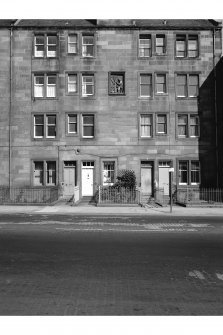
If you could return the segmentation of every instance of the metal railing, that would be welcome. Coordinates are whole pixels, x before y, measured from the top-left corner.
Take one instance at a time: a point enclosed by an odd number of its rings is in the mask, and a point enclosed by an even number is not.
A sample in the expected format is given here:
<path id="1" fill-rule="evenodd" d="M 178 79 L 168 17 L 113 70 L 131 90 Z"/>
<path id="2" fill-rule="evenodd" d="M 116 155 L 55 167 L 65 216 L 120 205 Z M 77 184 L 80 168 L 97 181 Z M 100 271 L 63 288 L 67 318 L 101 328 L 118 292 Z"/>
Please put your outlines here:
<path id="1" fill-rule="evenodd" d="M 223 189 L 207 188 L 196 188 L 186 187 L 181 189 L 177 188 L 177 196 L 176 198 L 177 202 L 185 204 L 189 204 L 189 203 L 193 204 L 200 203 L 223 203 Z"/>
<path id="2" fill-rule="evenodd" d="M 26 204 L 39 203 L 51 203 L 57 200 L 58 200 L 58 187 L 11 187 L 11 188 L 2 186 L 4 187 L 0 187 L 0 204 L 10 203 L 19 204 L 23 204 L 28 203 Z"/>
<path id="3" fill-rule="evenodd" d="M 139 204 L 140 202 L 140 192 L 138 189 L 134 188 L 115 187 L 109 186 L 99 186 L 98 190 L 95 197 L 97 203 L 100 204 Z"/>

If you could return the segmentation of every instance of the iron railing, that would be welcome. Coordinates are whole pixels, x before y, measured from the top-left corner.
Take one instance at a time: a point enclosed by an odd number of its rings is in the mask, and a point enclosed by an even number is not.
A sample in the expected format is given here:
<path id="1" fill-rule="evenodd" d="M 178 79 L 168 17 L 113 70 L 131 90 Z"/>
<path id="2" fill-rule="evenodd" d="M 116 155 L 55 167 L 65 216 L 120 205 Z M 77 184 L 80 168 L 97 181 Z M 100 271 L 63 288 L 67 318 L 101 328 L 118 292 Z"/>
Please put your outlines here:
<path id="1" fill-rule="evenodd" d="M 138 189 L 134 188 L 117 187 L 107 186 L 99 186 L 98 190 L 95 197 L 97 203 L 100 204 L 140 204 L 140 192 Z"/>
<path id="2" fill-rule="evenodd" d="M 57 200 L 58 200 L 58 187 L 10 187 L 12 188 L 6 187 L 0 187 L 0 204 L 5 204 L 10 203 L 19 204 L 30 203 L 28 204 L 37 203 L 51 203 Z"/>
<path id="3" fill-rule="evenodd" d="M 223 189 L 207 188 L 196 188 L 186 187 L 181 189 L 177 188 L 177 194 L 176 198 L 177 202 L 185 204 L 189 204 L 189 203 L 193 204 L 206 203 L 223 203 Z"/>

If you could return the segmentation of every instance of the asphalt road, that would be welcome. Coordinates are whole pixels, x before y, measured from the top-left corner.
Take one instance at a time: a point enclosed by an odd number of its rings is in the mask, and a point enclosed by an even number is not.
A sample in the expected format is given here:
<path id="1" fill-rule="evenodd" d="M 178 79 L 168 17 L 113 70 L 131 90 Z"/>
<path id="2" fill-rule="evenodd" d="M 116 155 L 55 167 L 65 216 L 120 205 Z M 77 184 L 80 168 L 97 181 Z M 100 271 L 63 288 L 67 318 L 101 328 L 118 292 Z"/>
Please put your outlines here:
<path id="1" fill-rule="evenodd" d="M 67 215 L 1 215 L 0 220 L 0 315 L 223 315 L 223 223 L 221 218 L 145 217 L 103 217 L 90 217 Z"/>

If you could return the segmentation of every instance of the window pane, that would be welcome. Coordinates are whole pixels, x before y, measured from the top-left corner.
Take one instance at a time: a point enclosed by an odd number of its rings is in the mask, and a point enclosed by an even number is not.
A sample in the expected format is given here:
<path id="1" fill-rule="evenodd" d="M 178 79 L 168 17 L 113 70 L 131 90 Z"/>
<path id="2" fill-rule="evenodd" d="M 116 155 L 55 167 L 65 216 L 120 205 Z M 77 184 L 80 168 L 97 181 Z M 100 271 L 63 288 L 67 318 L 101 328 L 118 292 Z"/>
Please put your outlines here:
<path id="1" fill-rule="evenodd" d="M 190 136 L 193 137 L 198 137 L 199 135 L 199 120 L 198 116 L 194 115 L 192 116 L 190 116 Z"/>
<path id="2" fill-rule="evenodd" d="M 159 54 L 164 54 L 165 52 L 165 35 L 157 35 L 156 38 L 156 53 Z"/>
<path id="3" fill-rule="evenodd" d="M 199 161 L 191 161 L 191 184 L 198 184 L 200 181 L 200 166 Z"/>
<path id="4" fill-rule="evenodd" d="M 43 162 L 34 162 L 34 186 L 42 186 L 43 184 Z"/>
<path id="5" fill-rule="evenodd" d="M 75 75 L 71 74 L 73 75 L 68 75 L 68 92 L 71 93 L 76 93 L 77 91 L 77 75 L 73 74 Z"/>
<path id="6" fill-rule="evenodd" d="M 187 95 L 187 76 L 185 75 L 177 75 L 176 82 L 177 88 L 176 86 L 177 97 L 186 97 Z"/>
<path id="7" fill-rule="evenodd" d="M 83 117 L 83 123 L 86 124 L 91 124 L 91 126 L 94 122 L 94 116 L 92 115 L 86 115 L 84 116 Z"/>
<path id="8" fill-rule="evenodd" d="M 198 80 L 198 75 L 189 75 L 188 92 L 189 97 L 197 97 L 199 92 L 198 93 L 199 89 Z"/>
<path id="9" fill-rule="evenodd" d="M 44 85 L 44 76 L 35 76 L 35 84 L 38 85 Z"/>
<path id="10" fill-rule="evenodd" d="M 152 116 L 150 115 L 141 115 L 140 120 L 141 124 L 140 125 L 141 133 L 141 137 L 151 137 L 152 135 Z"/>
<path id="11" fill-rule="evenodd" d="M 94 127 L 92 126 L 84 126 L 83 132 L 83 136 L 88 137 L 93 137 L 94 135 Z"/>
<path id="12" fill-rule="evenodd" d="M 83 36 L 82 41 L 82 52 L 83 56 L 88 57 L 92 57 L 94 54 L 94 36 Z"/>
<path id="13" fill-rule="evenodd" d="M 115 162 L 104 162 L 103 175 L 103 185 L 110 185 L 114 184 L 115 180 L 115 173 L 114 175 L 115 167 Z"/>
<path id="14" fill-rule="evenodd" d="M 46 181 L 48 185 L 56 185 L 56 162 L 48 162 L 46 163 L 47 167 L 47 181 Z"/>
<path id="15" fill-rule="evenodd" d="M 198 57 L 198 36 L 193 36 L 189 35 L 188 40 L 188 57 Z"/>
<path id="16" fill-rule="evenodd" d="M 156 92 L 159 93 L 166 93 L 166 76 L 161 74 L 157 74 L 156 77 Z"/>
<path id="17" fill-rule="evenodd" d="M 53 85 L 57 84 L 56 83 L 56 76 L 48 76 L 47 78 L 49 86 L 50 85 L 52 84 Z"/>
<path id="18" fill-rule="evenodd" d="M 188 184 L 188 162 L 186 161 L 180 161 L 179 164 L 179 183 L 182 184 Z"/>
<path id="19" fill-rule="evenodd" d="M 34 97 L 44 97 L 44 76 L 35 76 L 34 79 Z"/>
<path id="20" fill-rule="evenodd" d="M 176 56 L 179 57 L 186 57 L 186 36 L 182 35 L 177 35 L 176 38 Z"/>
<path id="21" fill-rule="evenodd" d="M 157 132 L 159 133 L 166 134 L 167 130 L 167 122 L 166 115 L 158 115 L 157 118 Z"/>
<path id="22" fill-rule="evenodd" d="M 77 133 L 77 115 L 69 115 L 68 118 L 68 132 L 71 133 Z"/>
<path id="23" fill-rule="evenodd" d="M 48 38 L 48 44 L 55 44 L 53 45 L 57 44 L 57 37 L 55 36 L 48 36 L 47 40 Z"/>
<path id="24" fill-rule="evenodd" d="M 92 76 L 84 76 L 83 74 L 82 79 L 82 96 L 94 95 L 94 78 L 93 74 Z"/>
<path id="25" fill-rule="evenodd" d="M 187 135 L 187 131 L 188 123 L 187 125 L 188 120 L 187 115 L 178 115 L 178 136 L 182 137 L 186 137 Z"/>
<path id="26" fill-rule="evenodd" d="M 69 35 L 68 38 L 68 53 L 77 53 L 77 35 Z"/>
<path id="27" fill-rule="evenodd" d="M 35 39 L 35 57 L 44 57 L 44 36 L 36 36 Z"/>
<path id="28" fill-rule="evenodd" d="M 150 57 L 151 55 L 151 35 L 145 34 L 140 34 L 139 39 L 139 57 Z"/>
<path id="29" fill-rule="evenodd" d="M 44 116 L 42 115 L 38 115 L 34 116 L 35 125 L 36 124 L 44 124 Z"/>

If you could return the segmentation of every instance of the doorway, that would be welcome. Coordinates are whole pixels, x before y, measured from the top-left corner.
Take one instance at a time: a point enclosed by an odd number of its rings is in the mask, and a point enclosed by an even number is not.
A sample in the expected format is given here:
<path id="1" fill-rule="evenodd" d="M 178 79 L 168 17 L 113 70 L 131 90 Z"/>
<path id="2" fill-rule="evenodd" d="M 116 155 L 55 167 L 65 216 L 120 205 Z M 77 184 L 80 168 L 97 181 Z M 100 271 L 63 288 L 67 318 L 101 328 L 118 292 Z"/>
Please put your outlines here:
<path id="1" fill-rule="evenodd" d="M 141 190 L 142 194 L 152 195 L 153 193 L 153 162 L 149 161 L 141 161 Z"/>
<path id="2" fill-rule="evenodd" d="M 74 188 L 76 184 L 76 161 L 64 161 L 64 195 L 66 196 L 70 196 L 74 194 Z"/>
<path id="3" fill-rule="evenodd" d="M 84 161 L 86 162 L 82 162 L 82 196 L 93 196 L 93 190 L 94 172 L 94 162 L 90 161 Z"/>
<path id="4" fill-rule="evenodd" d="M 160 161 L 159 164 L 159 184 L 158 182 L 159 188 L 165 189 L 164 190 L 164 195 L 169 195 L 169 177 L 170 161 Z"/>

